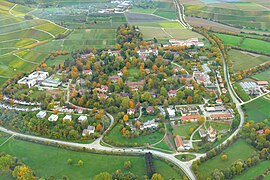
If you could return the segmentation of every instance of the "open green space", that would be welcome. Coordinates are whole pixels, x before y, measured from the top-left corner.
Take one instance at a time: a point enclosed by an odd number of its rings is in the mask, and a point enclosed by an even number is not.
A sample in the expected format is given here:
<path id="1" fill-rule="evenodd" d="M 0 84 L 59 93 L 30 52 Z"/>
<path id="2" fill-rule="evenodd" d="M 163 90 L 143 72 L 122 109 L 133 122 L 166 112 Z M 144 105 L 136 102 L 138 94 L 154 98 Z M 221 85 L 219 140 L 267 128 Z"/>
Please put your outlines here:
<path id="1" fill-rule="evenodd" d="M 225 130 L 229 130 L 231 126 L 230 124 L 225 123 L 221 123 L 213 121 L 207 121 L 206 124 L 207 127 L 211 127 L 210 126 L 216 130 L 219 131 Z"/>
<path id="2" fill-rule="evenodd" d="M 178 135 L 184 137 L 189 137 L 196 128 L 198 128 L 199 124 L 195 123 L 185 123 L 187 124 L 182 124 L 175 126 L 173 126 L 173 133 L 174 135 Z"/>
<path id="3" fill-rule="evenodd" d="M 175 157 L 180 160 L 184 162 L 189 161 L 195 158 L 196 158 L 196 156 L 192 154 L 183 154 L 179 155 L 176 155 Z"/>
<path id="4" fill-rule="evenodd" d="M 237 176 L 233 179 L 241 180 L 254 179 L 258 176 L 262 174 L 263 174 L 264 171 L 268 168 L 269 168 L 270 161 L 268 160 L 261 162 L 257 165 L 250 168 L 239 176 Z"/>
<path id="5" fill-rule="evenodd" d="M 270 69 L 267 70 L 262 72 L 256 73 L 256 74 L 252 76 L 252 79 L 267 81 L 270 83 Z"/>
<path id="6" fill-rule="evenodd" d="M 230 50 L 228 54 L 230 58 L 233 62 L 233 67 L 234 71 L 246 70 L 247 69 L 252 68 L 268 61 L 270 61 L 270 58 L 266 56 L 255 54 L 250 53 L 236 50 Z"/>
<path id="7" fill-rule="evenodd" d="M 224 34 L 216 34 L 224 43 L 225 44 L 233 46 L 237 46 L 235 47 L 239 46 L 242 39 L 242 37 L 235 36 Z"/>
<path id="8" fill-rule="evenodd" d="M 244 106 L 246 113 L 248 122 L 252 120 L 256 122 L 261 122 L 266 119 L 269 119 L 270 117 L 270 111 L 269 113 L 270 105 L 270 95 L 266 95 L 264 96 L 259 98 L 251 102 L 244 105 Z M 268 123 L 269 124 L 270 124 L 269 120 Z"/>
<path id="9" fill-rule="evenodd" d="M 155 145 L 153 149 L 159 150 L 163 151 L 161 150 L 166 150 L 163 152 L 172 152 L 172 150 L 164 140 L 162 141 L 156 145 Z"/>
<path id="10" fill-rule="evenodd" d="M 124 161 L 131 161 L 132 167 L 129 171 L 134 173 L 140 178 L 146 174 L 145 160 L 143 156 L 124 156 L 106 155 L 96 154 L 81 152 L 77 152 L 54 147 L 42 145 L 24 141 L 18 140 L 11 140 L 2 147 L 1 146 L 1 151 L 9 154 L 16 157 L 27 165 L 31 167 L 37 176 L 42 177 L 48 178 L 49 176 L 53 176 L 58 179 L 62 178 L 64 175 L 72 179 L 88 179 L 94 176 L 99 173 L 106 171 L 112 173 L 119 169 L 123 172 L 129 172 L 123 168 Z M 181 178 L 179 174 L 164 162 L 158 160 L 154 160 L 154 164 L 157 172 L 161 173 L 167 179 L 173 178 L 177 179 Z M 77 163 L 79 160 L 83 160 L 84 164 L 83 166 L 78 166 Z M 73 164 L 68 166 L 67 161 L 68 159 L 73 159 Z"/>
<path id="11" fill-rule="evenodd" d="M 107 139 L 117 145 L 121 145 L 130 146 L 130 145 L 137 146 L 143 146 L 146 144 L 152 144 L 156 143 L 162 139 L 164 135 L 164 134 L 159 132 L 159 131 L 152 133 L 148 135 L 140 135 L 139 137 L 135 138 L 127 138 L 123 137 L 120 131 L 119 130 L 119 124 L 118 124 L 111 130 L 112 131 L 108 134 Z"/>
<path id="12" fill-rule="evenodd" d="M 228 156 L 228 159 L 225 161 L 224 162 L 221 158 L 222 154 L 219 155 L 202 163 L 199 167 L 199 173 L 205 177 L 206 177 L 210 176 L 213 171 L 218 168 L 219 169 L 224 169 L 230 167 L 231 164 L 239 159 L 241 159 L 245 160 L 251 156 L 252 156 L 255 151 L 255 149 L 244 141 L 245 140 L 239 139 L 238 141 L 234 143 L 234 144 L 226 149 L 222 152 Z M 244 148 L 244 152 L 243 150 Z"/>
<path id="13" fill-rule="evenodd" d="M 250 99 L 249 95 L 245 92 L 238 82 L 235 82 L 233 85 L 233 87 L 238 96 L 244 101 L 248 101 Z"/>

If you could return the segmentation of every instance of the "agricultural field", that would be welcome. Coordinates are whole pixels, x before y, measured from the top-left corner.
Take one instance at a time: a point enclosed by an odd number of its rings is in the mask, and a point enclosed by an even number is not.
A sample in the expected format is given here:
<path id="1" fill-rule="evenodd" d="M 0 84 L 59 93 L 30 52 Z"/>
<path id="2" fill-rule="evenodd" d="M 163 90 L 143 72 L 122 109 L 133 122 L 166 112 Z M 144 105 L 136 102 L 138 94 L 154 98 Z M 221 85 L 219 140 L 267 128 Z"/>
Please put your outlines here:
<path id="1" fill-rule="evenodd" d="M 222 161 L 221 158 L 222 154 L 219 155 L 203 163 L 199 166 L 199 170 L 200 174 L 204 177 L 206 177 L 210 176 L 213 171 L 218 168 L 219 169 L 224 169 L 230 167 L 230 165 L 234 162 L 239 159 L 241 159 L 245 160 L 251 156 L 252 156 L 255 151 L 255 149 L 244 141 L 245 140 L 239 139 L 239 140 L 234 143 L 234 144 L 226 149 L 222 152 L 228 156 L 228 158 L 226 161 Z M 245 151 L 242 150 L 244 149 Z"/>
<path id="2" fill-rule="evenodd" d="M 249 38 L 240 37 L 236 36 L 233 36 L 225 34 L 216 34 L 225 44 L 247 50 L 254 51 L 258 53 L 270 54 L 270 49 L 269 42 L 261 40 Z"/>
<path id="3" fill-rule="evenodd" d="M 257 80 L 264 80 L 269 82 L 270 84 L 270 69 L 267 70 L 262 72 L 260 72 L 252 76 L 251 78 Z"/>
<path id="4" fill-rule="evenodd" d="M 230 59 L 233 61 L 233 68 L 235 72 L 237 71 L 244 70 L 257 66 L 270 60 L 268 56 L 260 55 L 247 52 L 235 50 L 230 50 L 228 54 Z"/>
<path id="5" fill-rule="evenodd" d="M 33 52 L 32 48 L 40 45 L 52 40 L 60 34 L 62 34 L 69 31 L 67 29 L 57 25 L 45 20 L 35 18 L 29 19 L 24 18 L 25 14 L 33 10 L 34 9 L 21 5 L 15 5 L 12 3 L 5 1 L 1 1 L 0 8 L 1 8 L 0 15 L 0 29 L 1 27 L 0 36 L 0 78 L 0 84 L 2 84 L 9 78 L 17 74 L 18 72 L 27 73 L 35 69 L 35 67 L 39 65 L 39 63 L 44 61 L 49 54 Z"/>
<path id="6" fill-rule="evenodd" d="M 211 3 L 211 1 L 206 1 L 209 3 L 201 4 L 189 4 L 188 2 L 184 2 L 185 6 L 185 13 L 190 16 L 193 16 L 208 19 L 219 22 L 224 24 L 242 29 L 246 28 L 246 27 L 257 30 L 266 30 L 270 28 L 270 24 L 267 18 L 270 14 L 269 8 L 256 3 L 245 2 L 241 3 L 236 2 L 222 3 Z M 205 0 L 201 2 L 206 2 Z M 218 2 L 217 0 L 213 2 Z"/>
<path id="7" fill-rule="evenodd" d="M 125 161 L 131 161 L 132 167 L 129 171 L 141 177 L 146 174 L 145 160 L 143 156 L 121 156 L 107 155 L 95 154 L 80 152 L 74 152 L 54 147 L 36 144 L 19 140 L 14 140 L 12 139 L 5 144 L 1 147 L 1 151 L 5 152 L 14 156 L 21 160 L 26 164 L 31 167 L 37 176 L 42 177 L 46 177 L 53 176 L 56 178 L 61 178 L 65 175 L 71 179 L 77 178 L 82 179 L 87 179 L 92 177 L 99 173 L 106 171 L 112 173 L 119 169 L 123 172 L 127 172 L 127 170 L 123 169 L 123 165 Z M 154 164 L 157 172 L 161 173 L 166 179 L 173 178 L 179 179 L 180 175 L 165 163 L 159 160 L 154 160 Z M 77 165 L 78 160 L 83 160 L 84 164 L 82 167 Z M 68 166 L 67 161 L 68 159 L 73 159 L 73 164 Z M 45 154 L 42 152 L 46 152 Z M 39 155 L 44 154 L 41 156 Z"/>
<path id="8" fill-rule="evenodd" d="M 252 120 L 256 122 L 261 122 L 265 120 L 266 119 L 268 119 L 268 124 L 270 124 L 270 120 L 269 122 L 270 116 L 269 110 L 270 108 L 270 95 L 268 94 L 253 101 L 244 105 L 244 106 L 246 113 L 248 122 Z"/>

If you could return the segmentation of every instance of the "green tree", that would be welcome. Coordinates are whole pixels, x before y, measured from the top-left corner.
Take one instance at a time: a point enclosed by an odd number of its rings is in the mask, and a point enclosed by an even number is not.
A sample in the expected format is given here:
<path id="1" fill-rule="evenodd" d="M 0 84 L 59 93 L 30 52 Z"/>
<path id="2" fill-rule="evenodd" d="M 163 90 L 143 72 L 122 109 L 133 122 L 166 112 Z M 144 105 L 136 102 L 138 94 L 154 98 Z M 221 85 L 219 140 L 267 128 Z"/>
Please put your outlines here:
<path id="1" fill-rule="evenodd" d="M 0 157 L 0 170 L 4 172 L 8 172 L 8 171 L 10 168 L 14 163 L 14 158 L 12 156 L 8 155 L 3 155 L 5 156 Z"/>
<path id="2" fill-rule="evenodd" d="M 164 180 L 164 179 L 160 174 L 156 173 L 154 174 L 153 175 L 151 179 L 152 180 Z"/>
<path id="3" fill-rule="evenodd" d="M 79 160 L 77 164 L 80 166 L 83 166 L 84 164 L 85 163 L 81 160 Z"/>
<path id="4" fill-rule="evenodd" d="M 127 170 L 129 170 L 132 166 L 131 161 L 125 161 L 124 164 L 123 168 Z"/>
<path id="5" fill-rule="evenodd" d="M 99 174 L 94 177 L 94 180 L 111 180 L 112 179 L 112 175 L 107 172 L 103 172 Z"/>
<path id="6" fill-rule="evenodd" d="M 73 160 L 69 158 L 67 161 L 67 164 L 70 165 L 73 163 Z"/>

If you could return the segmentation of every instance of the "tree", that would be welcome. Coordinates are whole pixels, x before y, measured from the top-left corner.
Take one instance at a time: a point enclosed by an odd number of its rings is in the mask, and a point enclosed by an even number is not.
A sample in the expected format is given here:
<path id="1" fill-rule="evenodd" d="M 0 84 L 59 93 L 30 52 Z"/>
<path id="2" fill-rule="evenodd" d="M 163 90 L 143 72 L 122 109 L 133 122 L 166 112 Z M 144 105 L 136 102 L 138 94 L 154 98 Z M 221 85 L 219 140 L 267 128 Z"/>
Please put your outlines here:
<path id="1" fill-rule="evenodd" d="M 223 154 L 221 157 L 222 160 L 225 161 L 229 158 L 228 157 L 226 154 Z"/>
<path id="2" fill-rule="evenodd" d="M 94 180 L 111 180 L 112 178 L 111 174 L 110 174 L 107 172 L 103 172 L 99 174 L 94 177 Z"/>
<path id="3" fill-rule="evenodd" d="M 27 166 L 24 165 L 20 166 L 16 166 L 12 174 L 14 178 L 15 177 L 18 180 L 28 180 L 35 179 L 35 177 L 32 172 L 32 170 Z"/>
<path id="4" fill-rule="evenodd" d="M 131 161 L 125 161 L 124 164 L 123 168 L 127 170 L 129 170 L 132 166 Z"/>
<path id="5" fill-rule="evenodd" d="M 12 156 L 8 155 L 3 155 L 5 156 L 0 157 L 0 170 L 4 172 L 7 172 L 14 163 L 14 158 Z"/>
<path id="6" fill-rule="evenodd" d="M 70 165 L 73 163 L 73 160 L 69 158 L 67 161 L 67 164 Z"/>
<path id="7" fill-rule="evenodd" d="M 101 132 L 102 128 L 103 128 L 101 124 L 98 124 L 96 127 L 96 131 L 99 132 Z"/>
<path id="8" fill-rule="evenodd" d="M 192 104 L 193 100 L 192 96 L 188 96 L 187 98 L 187 102 L 188 104 Z"/>
<path id="9" fill-rule="evenodd" d="M 164 180 L 164 179 L 160 174 L 156 173 L 154 174 L 153 175 L 151 179 L 152 180 Z"/>
<path id="10" fill-rule="evenodd" d="M 198 119 L 199 124 L 203 124 L 205 122 L 205 118 L 206 117 L 202 116 Z"/>
<path id="11" fill-rule="evenodd" d="M 84 164 L 85 163 L 81 160 L 79 160 L 77 164 L 79 165 L 77 166 L 83 166 Z"/>
<path id="12" fill-rule="evenodd" d="M 126 115 L 125 114 L 123 118 L 124 122 L 127 122 L 129 118 L 127 114 Z"/>

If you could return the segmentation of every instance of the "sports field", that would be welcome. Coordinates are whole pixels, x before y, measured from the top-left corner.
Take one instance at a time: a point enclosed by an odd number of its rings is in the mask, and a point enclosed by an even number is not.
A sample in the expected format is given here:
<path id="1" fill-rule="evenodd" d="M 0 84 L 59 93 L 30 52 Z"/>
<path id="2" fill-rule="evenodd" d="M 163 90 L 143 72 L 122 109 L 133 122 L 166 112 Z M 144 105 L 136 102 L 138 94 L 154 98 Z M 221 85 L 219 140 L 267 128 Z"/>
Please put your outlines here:
<path id="1" fill-rule="evenodd" d="M 240 139 L 228 148 L 224 150 L 224 155 L 225 153 L 228 157 L 227 161 L 222 161 L 221 159 L 221 155 L 219 155 L 203 163 L 199 166 L 199 172 L 203 177 L 207 177 L 210 176 L 213 171 L 218 168 L 219 169 L 224 169 L 230 167 L 231 164 L 239 159 L 245 160 L 250 157 L 252 156 L 252 155 L 255 151 L 255 149 L 244 141 L 245 140 Z M 242 150 L 244 149 L 245 151 Z"/>
<path id="2" fill-rule="evenodd" d="M 47 178 L 50 176 L 53 176 L 58 179 L 63 178 L 61 177 L 66 176 L 70 179 L 86 179 L 93 178 L 97 174 L 103 172 L 107 172 L 112 173 L 119 169 L 123 172 L 127 172 L 129 171 L 135 174 L 139 177 L 141 177 L 146 174 L 145 160 L 143 156 L 120 156 L 108 155 L 94 154 L 81 152 L 77 152 L 66 150 L 59 148 L 36 144 L 28 142 L 17 140 L 10 140 L 5 144 L 1 147 L 1 151 L 12 155 L 23 161 L 26 164 L 31 167 L 37 176 Z M 173 178 L 177 179 L 181 179 L 180 175 L 164 162 L 158 160 L 154 160 L 154 164 L 157 172 L 158 172 L 168 179 Z M 132 165 L 131 169 L 127 170 L 123 169 L 123 165 L 125 161 L 131 161 Z M 84 166 L 78 166 L 77 163 L 80 159 L 84 162 Z M 73 163 L 72 165 L 68 165 L 67 162 L 68 159 L 72 159 Z"/>
<path id="3" fill-rule="evenodd" d="M 265 120 L 270 118 L 270 111 L 269 113 L 270 105 L 270 95 L 268 94 L 253 101 L 244 105 L 246 112 L 248 122 L 252 120 L 256 122 L 261 122 Z M 268 124 L 270 124 L 270 121 L 268 121 Z"/>
<path id="4" fill-rule="evenodd" d="M 228 54 L 230 59 L 233 61 L 233 67 L 234 71 L 245 70 L 259 65 L 268 61 L 270 61 L 270 58 L 267 56 L 255 54 L 247 52 L 235 50 L 230 50 Z"/>

